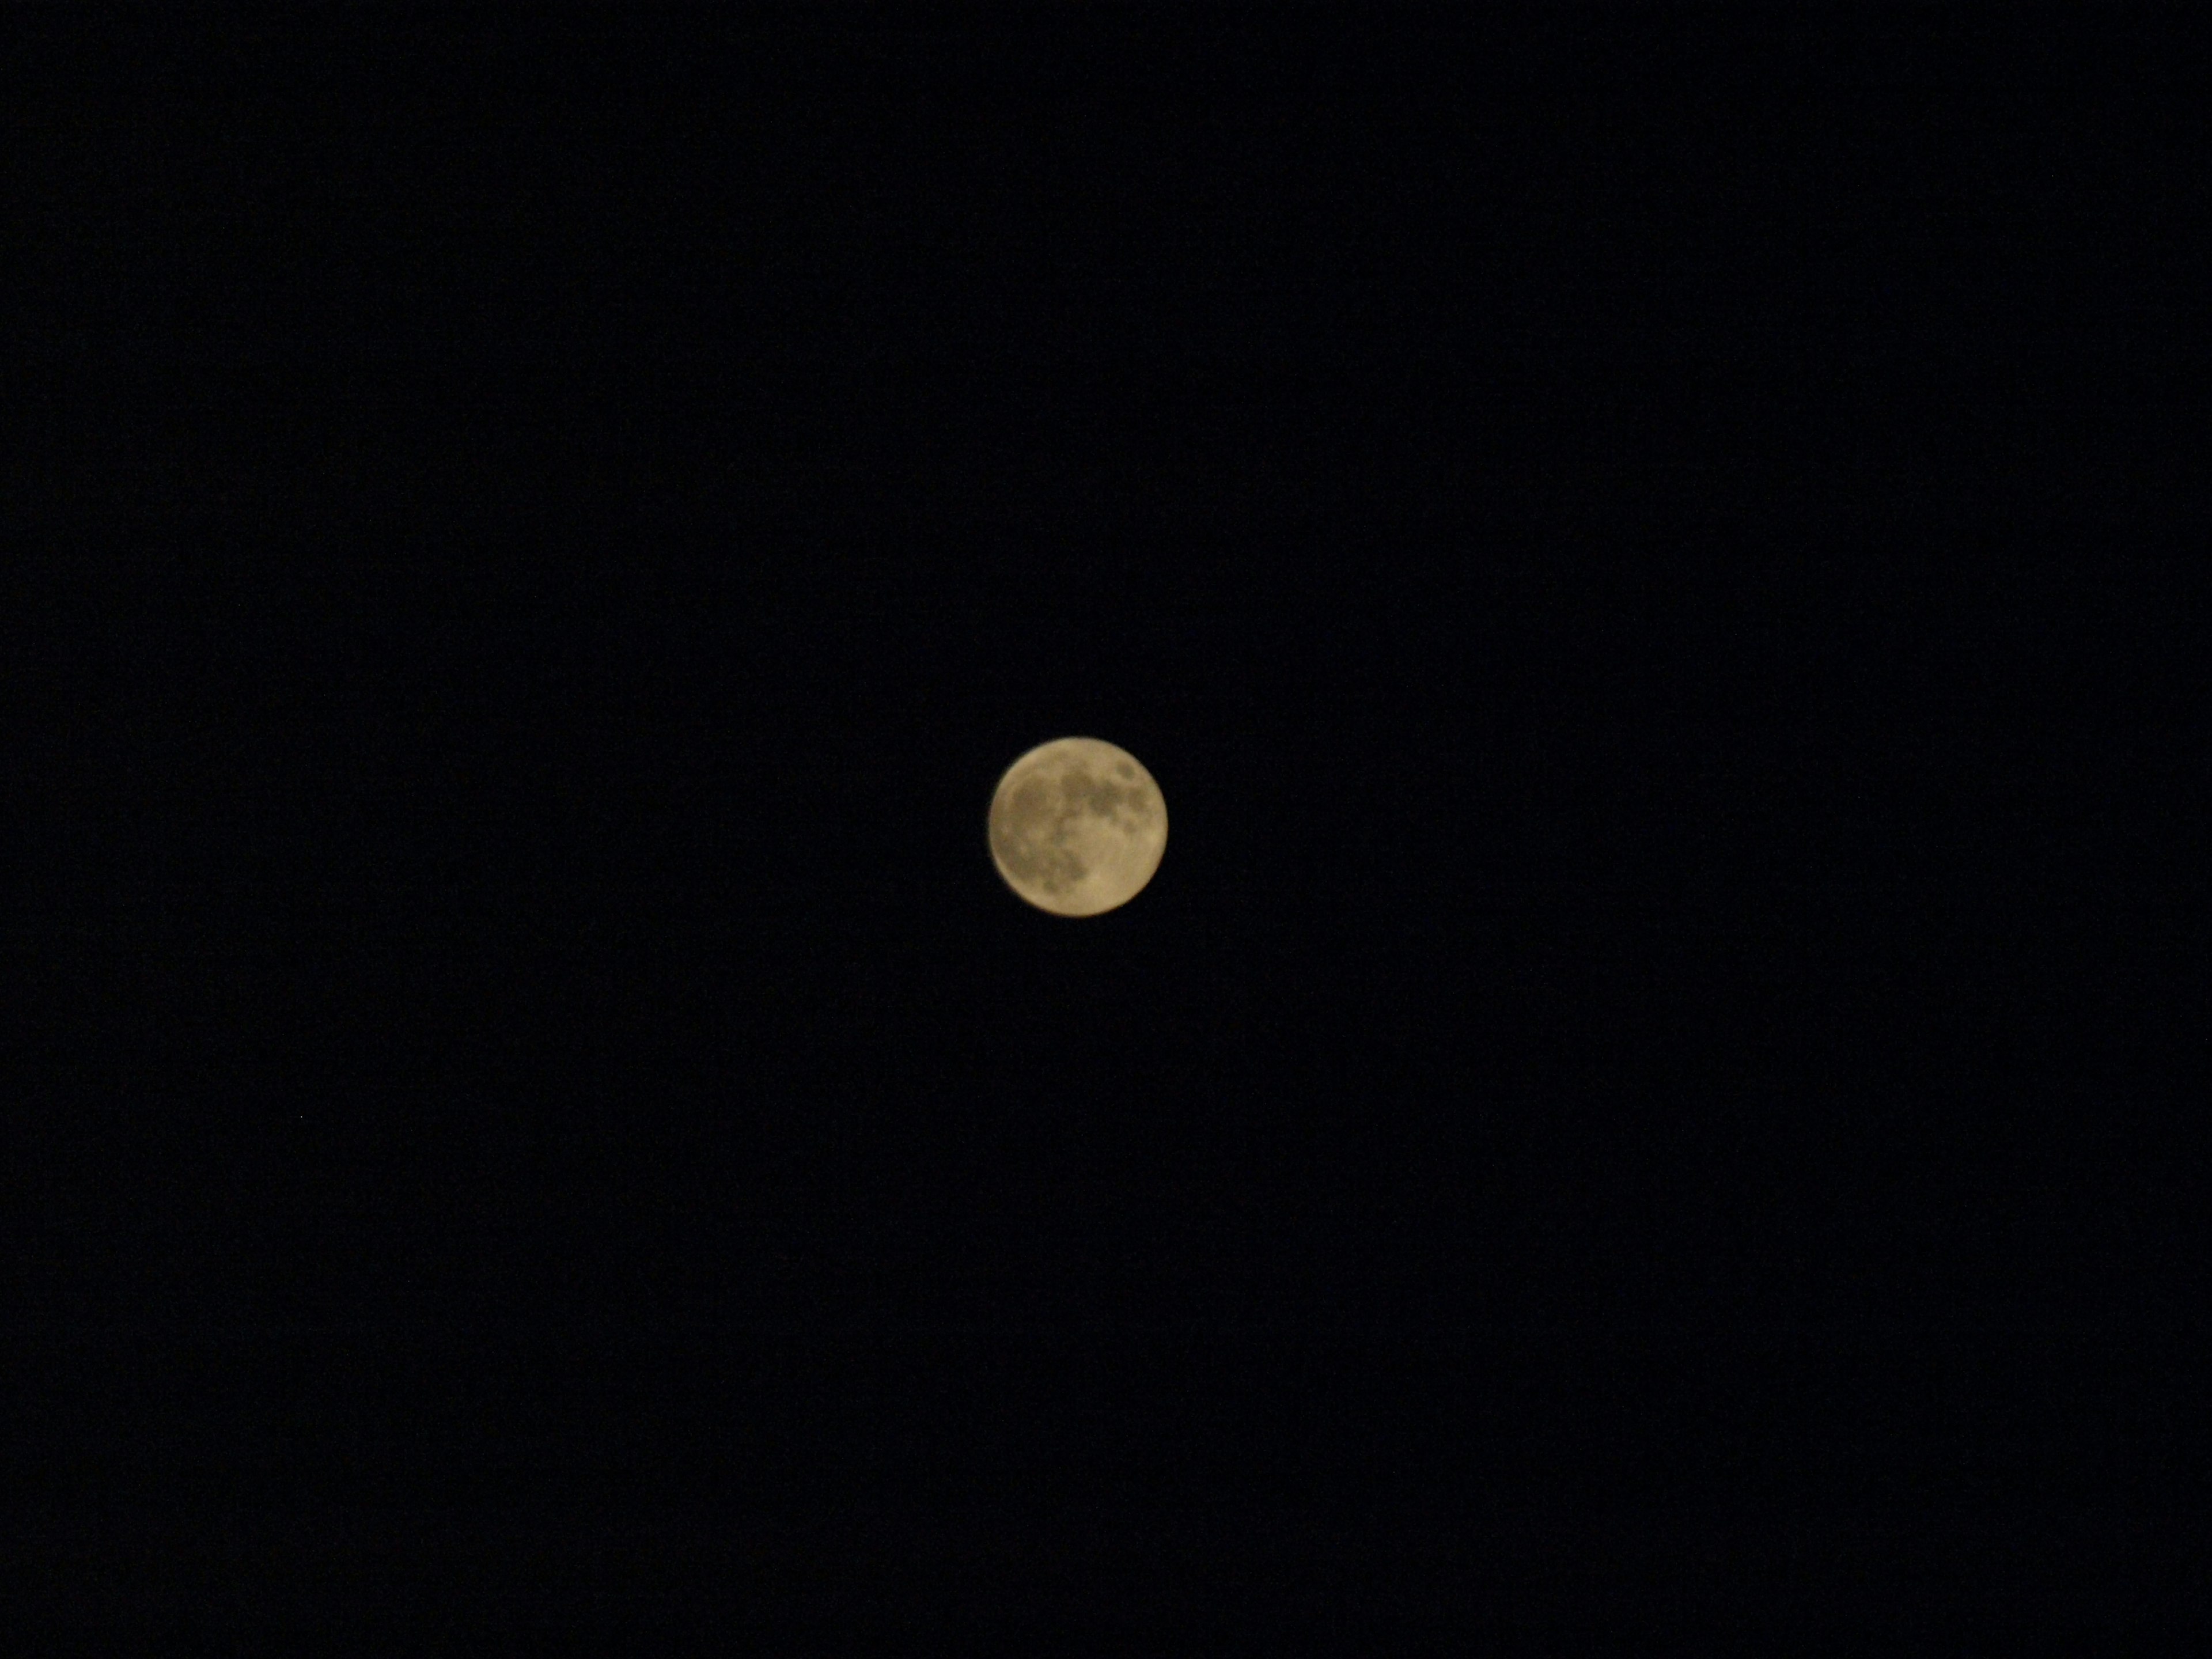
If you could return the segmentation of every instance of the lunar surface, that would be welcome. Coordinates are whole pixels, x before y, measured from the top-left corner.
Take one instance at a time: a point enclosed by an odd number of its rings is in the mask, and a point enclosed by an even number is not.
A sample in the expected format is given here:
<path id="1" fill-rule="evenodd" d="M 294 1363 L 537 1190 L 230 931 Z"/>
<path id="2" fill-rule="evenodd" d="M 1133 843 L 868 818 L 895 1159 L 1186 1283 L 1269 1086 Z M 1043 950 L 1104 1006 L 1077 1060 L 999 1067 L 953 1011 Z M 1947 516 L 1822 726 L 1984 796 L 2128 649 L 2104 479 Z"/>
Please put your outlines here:
<path id="1" fill-rule="evenodd" d="M 1160 864 L 1168 825 L 1161 793 L 1148 771 L 1128 753 L 1110 743 L 1088 738 L 1066 738 L 1046 743 L 1024 754 L 1008 769 L 997 787 L 988 816 L 988 842 L 998 872 L 1018 896 L 1040 909 L 1061 916 L 1091 916 L 1120 907 L 1145 888 Z"/>

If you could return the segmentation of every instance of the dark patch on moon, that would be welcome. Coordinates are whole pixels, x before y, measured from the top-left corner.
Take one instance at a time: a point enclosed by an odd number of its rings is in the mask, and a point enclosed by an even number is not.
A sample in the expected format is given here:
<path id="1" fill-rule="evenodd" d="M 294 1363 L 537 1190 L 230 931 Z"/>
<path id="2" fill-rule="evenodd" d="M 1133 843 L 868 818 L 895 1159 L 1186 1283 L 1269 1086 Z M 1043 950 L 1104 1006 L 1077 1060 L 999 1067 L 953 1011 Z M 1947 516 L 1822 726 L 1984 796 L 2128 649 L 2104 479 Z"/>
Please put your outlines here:
<path id="1" fill-rule="evenodd" d="M 1148 793 L 1140 787 L 1122 787 L 1079 769 L 1069 771 L 1062 779 L 1062 789 L 1073 813 L 1083 813 L 1108 819 L 1132 830 L 1151 820 Z"/>
<path id="2" fill-rule="evenodd" d="M 1002 819 L 992 826 L 993 848 L 1010 873 L 1048 892 L 1059 893 L 1082 881 L 1089 868 L 1066 842 L 1066 829 L 1075 813 L 1054 802 L 1050 787 L 1042 779 L 1032 778 L 1018 786 L 1007 800 Z"/>

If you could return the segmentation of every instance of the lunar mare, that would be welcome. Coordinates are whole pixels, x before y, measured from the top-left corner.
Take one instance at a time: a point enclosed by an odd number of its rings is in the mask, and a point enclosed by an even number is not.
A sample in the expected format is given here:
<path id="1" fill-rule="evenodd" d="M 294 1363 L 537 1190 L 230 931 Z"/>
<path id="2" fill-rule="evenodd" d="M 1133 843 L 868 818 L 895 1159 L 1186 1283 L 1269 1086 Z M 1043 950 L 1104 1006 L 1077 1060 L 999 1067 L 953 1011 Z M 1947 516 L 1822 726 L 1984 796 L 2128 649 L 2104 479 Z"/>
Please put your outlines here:
<path id="1" fill-rule="evenodd" d="M 1064 917 L 1096 915 L 1125 903 L 1147 885 L 1161 860 L 1168 828 L 1164 800 L 1152 775 L 1127 752 L 1099 738 L 1066 738 L 1043 744 L 1020 757 L 1000 780 L 988 814 L 988 842 L 1000 875 L 1018 896 L 1039 908 Z"/>

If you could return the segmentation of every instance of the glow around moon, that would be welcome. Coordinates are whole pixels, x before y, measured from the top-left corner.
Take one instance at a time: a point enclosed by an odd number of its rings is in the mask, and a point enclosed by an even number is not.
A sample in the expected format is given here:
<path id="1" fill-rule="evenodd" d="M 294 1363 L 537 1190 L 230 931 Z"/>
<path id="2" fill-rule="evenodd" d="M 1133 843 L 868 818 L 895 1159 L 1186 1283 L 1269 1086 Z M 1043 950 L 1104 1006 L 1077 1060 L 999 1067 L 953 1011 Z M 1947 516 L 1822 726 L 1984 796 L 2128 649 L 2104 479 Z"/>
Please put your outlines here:
<path id="1" fill-rule="evenodd" d="M 1062 916 L 1090 916 L 1118 908 L 1144 889 L 1160 864 L 1168 829 L 1164 804 L 1157 783 L 1133 756 L 1109 743 L 1088 738 L 1066 738 L 1043 744 L 1018 758 L 1000 781 L 988 812 L 988 842 L 998 872 L 1017 895 L 1038 908 Z"/>

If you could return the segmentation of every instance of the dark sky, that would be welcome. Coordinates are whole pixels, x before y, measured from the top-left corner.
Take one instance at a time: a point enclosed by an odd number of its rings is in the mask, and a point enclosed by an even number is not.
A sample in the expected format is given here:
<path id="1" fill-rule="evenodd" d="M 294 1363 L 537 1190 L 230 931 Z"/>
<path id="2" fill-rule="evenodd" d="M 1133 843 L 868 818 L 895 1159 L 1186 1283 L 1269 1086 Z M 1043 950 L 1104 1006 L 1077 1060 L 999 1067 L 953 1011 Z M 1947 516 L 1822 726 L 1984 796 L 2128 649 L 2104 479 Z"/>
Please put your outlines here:
<path id="1" fill-rule="evenodd" d="M 2066 1623 L 2077 1583 L 2118 1587 L 2104 1635 L 2154 1616 L 2182 1487 L 2180 1344 L 2203 1322 L 2172 1117 L 2205 962 L 2203 613 L 2185 597 L 2205 546 L 2204 38 L 2167 20 L 1901 14 L 1791 28 L 1606 9 L 1496 25 L 1109 8 L 1063 13 L 319 13 L 216 21 L 58 9 L 12 15 L 6 80 L 7 564 L 5 1181 L 9 1551 L 35 1566 L 28 1617 L 66 1630 L 393 1631 L 414 1618 L 745 1635 L 771 1620 L 1023 1635 L 1072 1613 L 1132 1644 L 1288 1629 L 1845 1628 L 1938 1648 Z M 1070 924 L 1014 902 L 988 863 L 982 813 L 1015 755 L 1069 732 L 1126 745 L 1161 781 L 1173 830 L 1154 884 L 1123 911 Z"/>

